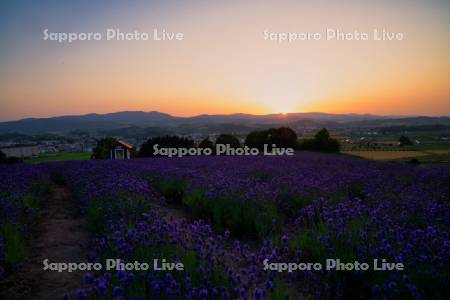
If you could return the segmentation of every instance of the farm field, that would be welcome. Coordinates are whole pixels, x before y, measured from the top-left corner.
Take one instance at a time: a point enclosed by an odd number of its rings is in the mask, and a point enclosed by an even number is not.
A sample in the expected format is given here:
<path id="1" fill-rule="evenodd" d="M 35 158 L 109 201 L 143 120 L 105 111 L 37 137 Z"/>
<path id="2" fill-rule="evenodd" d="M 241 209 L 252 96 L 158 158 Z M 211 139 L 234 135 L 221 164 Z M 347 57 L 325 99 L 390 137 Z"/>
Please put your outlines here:
<path id="1" fill-rule="evenodd" d="M 450 154 L 450 149 L 442 149 L 440 150 L 425 150 L 424 152 L 432 154 L 442 154 L 442 155 L 446 154 Z"/>
<path id="2" fill-rule="evenodd" d="M 432 153 L 429 155 L 417 157 L 415 159 L 421 164 L 450 164 L 450 154 L 448 153 Z M 405 159 L 400 159 L 396 161 L 405 162 Z"/>
<path id="3" fill-rule="evenodd" d="M 417 150 L 422 151 L 445 151 L 450 152 L 450 142 L 425 142 L 419 145 L 411 146 L 413 147 Z"/>
<path id="4" fill-rule="evenodd" d="M 66 152 L 68 153 L 47 154 L 25 159 L 26 164 L 27 163 L 41 163 L 55 161 L 76 160 L 86 160 L 90 159 L 91 153 L 85 152 Z"/>
<path id="5" fill-rule="evenodd" d="M 369 151 L 346 151 L 342 153 L 346 154 L 356 156 L 368 159 L 375 160 L 392 160 L 404 158 L 412 158 L 430 155 L 432 154 L 422 151 L 373 151 L 367 150 Z"/>
<path id="6" fill-rule="evenodd" d="M 65 212 L 59 228 L 65 228 L 66 223 L 81 219 L 87 239 L 80 241 L 86 262 L 104 263 L 106 259 L 117 258 L 125 263 L 162 261 L 182 263 L 184 270 L 98 270 L 82 271 L 78 282 L 72 277 L 53 278 L 55 284 L 69 287 L 64 293 L 78 299 L 286 299 L 385 298 L 446 299 L 449 274 L 450 166 L 421 167 L 411 165 L 358 159 L 350 156 L 302 152 L 292 157 L 197 157 L 133 159 L 129 161 L 72 161 L 0 166 L 0 234 L 0 297 L 28 296 L 32 294 L 46 295 L 50 283 L 21 280 L 15 280 L 30 268 L 43 279 L 45 271 L 33 266 L 33 257 L 42 258 L 47 254 L 50 261 L 58 262 L 55 252 L 44 245 L 37 249 L 31 241 L 50 234 L 55 226 L 37 226 L 53 215 L 45 212 L 55 205 Z M 363 262 L 372 264 L 375 259 L 404 264 L 404 270 L 390 271 L 325 270 L 327 259 L 339 259 L 344 263 Z M 322 264 L 322 269 L 284 271 L 279 263 L 303 263 Z M 58 235 L 62 244 L 69 245 L 71 232 Z"/>
<path id="7" fill-rule="evenodd" d="M 419 151 L 423 152 L 436 151 L 450 152 L 450 142 L 446 141 L 436 141 L 432 140 L 422 139 L 422 137 L 417 137 L 421 140 L 420 144 L 416 144 L 402 147 L 398 146 L 398 136 L 396 140 L 393 136 L 392 139 L 384 140 L 381 136 L 375 143 L 377 144 L 375 145 L 354 144 L 344 143 L 341 144 L 341 151 L 346 152 L 378 151 Z"/>

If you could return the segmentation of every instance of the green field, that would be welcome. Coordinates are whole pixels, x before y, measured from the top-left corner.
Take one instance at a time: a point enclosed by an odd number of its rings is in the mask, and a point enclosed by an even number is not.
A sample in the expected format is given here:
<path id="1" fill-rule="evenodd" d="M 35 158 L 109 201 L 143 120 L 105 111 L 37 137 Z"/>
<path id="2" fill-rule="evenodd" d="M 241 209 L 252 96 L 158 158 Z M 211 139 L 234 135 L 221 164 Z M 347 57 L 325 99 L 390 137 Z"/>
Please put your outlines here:
<path id="1" fill-rule="evenodd" d="M 450 141 L 438 141 L 431 137 L 427 136 L 414 136 L 409 138 L 413 141 L 418 139 L 421 143 L 408 146 L 401 147 L 395 144 L 398 142 L 398 137 L 390 136 L 384 136 L 382 137 L 376 137 L 378 138 L 370 143 L 374 144 L 368 145 L 363 143 L 359 144 L 356 143 L 352 144 L 341 142 L 341 151 L 345 152 L 350 151 L 426 151 L 430 150 L 449 151 L 450 153 Z"/>
<path id="2" fill-rule="evenodd" d="M 408 147 L 414 148 L 420 151 L 423 150 L 446 150 L 450 151 L 450 142 L 425 142 L 423 143 L 418 145 L 410 146 Z"/>
<path id="3" fill-rule="evenodd" d="M 68 153 L 47 154 L 38 156 L 38 157 L 29 158 L 25 159 L 25 162 L 30 163 L 39 163 L 55 161 L 76 160 L 86 160 L 90 159 L 91 153 L 87 152 L 66 152 Z"/>

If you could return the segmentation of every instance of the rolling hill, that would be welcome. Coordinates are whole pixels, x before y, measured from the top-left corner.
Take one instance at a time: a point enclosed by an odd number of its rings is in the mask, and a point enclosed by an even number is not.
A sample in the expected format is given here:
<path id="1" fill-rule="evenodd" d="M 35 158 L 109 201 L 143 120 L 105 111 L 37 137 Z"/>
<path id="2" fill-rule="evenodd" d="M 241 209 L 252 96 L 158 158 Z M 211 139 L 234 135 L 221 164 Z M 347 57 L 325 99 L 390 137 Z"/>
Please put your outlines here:
<path id="1" fill-rule="evenodd" d="M 65 133 L 70 131 L 79 130 L 94 132 L 119 130 L 129 128 L 138 131 L 142 128 L 152 128 L 177 133 L 183 133 L 202 128 L 206 133 L 223 128 L 246 130 L 260 127 L 281 125 L 324 126 L 366 127 L 430 125 L 439 124 L 450 125 L 450 117 L 415 117 L 381 116 L 366 114 L 330 114 L 317 112 L 305 113 L 274 114 L 262 115 L 240 114 L 218 115 L 201 115 L 190 117 L 179 117 L 155 111 L 148 112 L 138 111 L 126 111 L 104 114 L 92 114 L 54 117 L 48 118 L 30 118 L 0 123 L 0 133 L 23 133 L 27 134 L 46 133 Z"/>

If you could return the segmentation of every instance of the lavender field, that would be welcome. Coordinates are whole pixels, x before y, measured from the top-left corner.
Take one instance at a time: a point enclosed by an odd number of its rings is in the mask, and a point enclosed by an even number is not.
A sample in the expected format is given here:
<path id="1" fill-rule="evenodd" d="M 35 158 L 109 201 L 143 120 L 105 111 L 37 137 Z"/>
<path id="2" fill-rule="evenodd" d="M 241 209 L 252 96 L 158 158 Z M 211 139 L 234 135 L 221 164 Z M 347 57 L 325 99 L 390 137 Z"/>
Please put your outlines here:
<path id="1" fill-rule="evenodd" d="M 83 271 L 83 279 L 77 290 L 66 290 L 66 299 L 363 299 L 444 299 L 448 297 L 450 250 L 450 170 L 448 166 L 424 167 L 395 163 L 382 163 L 339 155 L 311 153 L 306 152 L 290 157 L 198 157 L 135 159 L 128 161 L 73 161 L 32 165 L 0 166 L 0 281 L 9 282 L 26 268 L 32 236 L 40 233 L 29 229 L 37 222 L 45 203 L 47 190 L 56 185 L 71 192 L 70 200 L 85 220 L 89 239 L 83 247 L 85 262 L 102 263 L 108 258 L 120 259 L 125 263 L 162 261 L 183 263 L 185 270 L 97 270 Z M 325 266 L 327 259 L 339 259 L 343 263 L 366 262 L 372 266 L 374 260 L 404 264 L 403 270 L 328 270 L 324 269 L 280 270 L 281 263 L 319 263 Z M 53 262 L 62 262 L 48 257 Z"/>

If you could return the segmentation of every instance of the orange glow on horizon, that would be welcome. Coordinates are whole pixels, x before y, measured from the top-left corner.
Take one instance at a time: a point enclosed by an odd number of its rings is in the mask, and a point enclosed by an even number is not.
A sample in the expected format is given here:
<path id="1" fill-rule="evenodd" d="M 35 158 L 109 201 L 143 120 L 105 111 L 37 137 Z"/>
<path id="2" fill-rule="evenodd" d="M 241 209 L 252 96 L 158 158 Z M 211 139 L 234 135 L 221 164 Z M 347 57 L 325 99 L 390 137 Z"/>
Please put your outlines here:
<path id="1" fill-rule="evenodd" d="M 154 10 L 149 3 L 108 10 L 70 29 L 100 31 L 110 26 L 151 32 L 155 27 L 184 33 L 184 41 L 141 42 L 137 41 L 102 41 L 62 44 L 42 40 L 42 32 L 36 31 L 29 35 L 12 36 L 0 58 L 0 121 L 32 117 L 139 110 L 163 112 L 178 116 L 242 113 L 261 114 L 317 111 L 331 113 L 361 113 L 407 115 L 450 115 L 450 42 L 448 13 L 436 4 L 416 3 L 405 10 L 405 3 L 350 1 L 351 3 L 332 4 L 320 1 L 314 4 L 287 0 L 280 3 L 239 2 L 191 4 L 187 7 Z M 322 31 L 327 28 L 366 31 L 381 28 L 404 33 L 405 39 L 401 41 L 302 41 L 284 43 L 264 40 L 264 29 L 276 32 Z M 57 22 L 41 7 L 44 25 Z M 16 22 L 27 24 L 29 18 L 25 15 Z M 51 30 L 66 27 L 54 25 Z"/>

